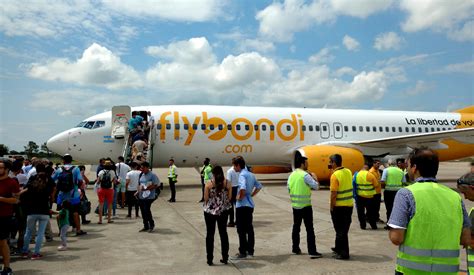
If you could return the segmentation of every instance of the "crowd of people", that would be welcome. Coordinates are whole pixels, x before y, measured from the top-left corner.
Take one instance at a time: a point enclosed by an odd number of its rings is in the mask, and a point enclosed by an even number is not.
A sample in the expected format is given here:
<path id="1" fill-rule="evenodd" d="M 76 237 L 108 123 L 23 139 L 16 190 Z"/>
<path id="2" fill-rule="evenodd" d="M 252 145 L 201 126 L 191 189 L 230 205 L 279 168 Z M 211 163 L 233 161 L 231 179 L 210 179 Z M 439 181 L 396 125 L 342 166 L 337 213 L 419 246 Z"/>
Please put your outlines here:
<path id="1" fill-rule="evenodd" d="M 468 256 L 473 260 L 470 230 L 471 224 L 469 215 L 474 216 L 473 210 L 468 214 L 458 193 L 436 182 L 436 176 L 439 163 L 436 153 L 426 148 L 414 150 L 406 159 L 390 160 L 382 171 L 380 161 L 369 160 L 360 171 L 353 173 L 343 166 L 342 156 L 338 154 L 331 155 L 328 160 L 332 174 L 330 178 L 330 213 L 335 232 L 335 244 L 332 248 L 334 258 L 338 260 L 350 260 L 349 240 L 348 235 L 352 220 L 352 213 L 355 205 L 360 228 L 366 230 L 367 222 L 373 230 L 378 229 L 377 223 L 383 223 L 391 241 L 398 247 L 396 274 L 416 274 L 420 271 L 427 272 L 454 272 L 459 266 L 459 242 L 467 248 Z M 65 154 L 62 165 L 52 163 L 45 159 L 32 159 L 0 160 L 0 244 L 4 265 L 3 274 L 12 274 L 9 263 L 10 253 L 34 260 L 42 259 L 41 249 L 44 237 L 48 242 L 53 239 L 51 216 L 56 216 L 61 243 L 56 250 L 63 251 L 68 249 L 67 234 L 70 226 L 76 236 L 87 235 L 80 226 L 91 222 L 85 218 L 90 211 L 90 203 L 86 194 L 86 187 L 89 183 L 84 166 L 74 166 L 72 156 Z M 227 264 L 229 260 L 241 260 L 255 256 L 255 235 L 253 227 L 254 197 L 263 187 L 248 167 L 242 156 L 233 157 L 230 169 L 224 174 L 222 166 L 211 164 L 210 159 L 205 159 L 201 170 L 202 196 L 201 200 L 206 228 L 206 257 L 208 265 L 214 265 L 214 237 L 217 224 L 221 245 L 221 263 Z M 142 217 L 143 227 L 138 232 L 153 232 L 155 225 L 151 207 L 163 188 L 163 184 L 146 161 L 125 163 L 123 157 L 119 157 L 116 164 L 111 158 L 101 159 L 96 172 L 95 189 L 99 204 L 97 208 L 98 224 L 102 224 L 105 215 L 107 223 L 113 223 L 117 207 L 128 208 L 127 218 L 131 219 L 133 209 L 136 219 Z M 307 253 L 312 260 L 323 257 L 317 249 L 313 223 L 313 212 L 311 200 L 312 190 L 318 190 L 320 184 L 315 174 L 308 171 L 308 158 L 299 155 L 295 160 L 295 169 L 288 178 L 287 186 L 293 214 L 292 239 L 291 251 L 298 255 L 303 254 L 300 245 L 300 225 L 305 224 Z M 474 199 L 474 171 L 458 180 L 458 188 L 469 199 Z M 175 202 L 178 171 L 173 159 L 169 159 L 168 177 L 171 195 L 169 203 Z M 226 228 L 237 226 L 239 245 L 237 254 L 229 258 L 229 237 Z M 381 221 L 379 216 L 382 190 L 386 211 L 387 223 Z M 443 235 L 443 242 L 433 242 L 436 236 Z M 430 251 L 438 257 L 427 257 L 425 251 Z M 33 239 L 35 244 L 32 253 L 29 246 Z"/>

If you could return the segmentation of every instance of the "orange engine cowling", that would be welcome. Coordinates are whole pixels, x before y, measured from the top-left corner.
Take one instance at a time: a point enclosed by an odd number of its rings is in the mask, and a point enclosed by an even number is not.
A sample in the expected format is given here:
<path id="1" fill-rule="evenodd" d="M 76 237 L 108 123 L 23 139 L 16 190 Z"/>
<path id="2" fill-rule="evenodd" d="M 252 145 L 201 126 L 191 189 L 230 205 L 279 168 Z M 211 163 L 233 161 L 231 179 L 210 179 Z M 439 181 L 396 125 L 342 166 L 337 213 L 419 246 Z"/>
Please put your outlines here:
<path id="1" fill-rule="evenodd" d="M 311 145 L 299 148 L 295 153 L 294 158 L 296 159 L 297 157 L 304 156 L 308 158 L 308 170 L 315 173 L 317 176 L 319 181 L 329 181 L 332 171 L 328 168 L 329 160 L 329 156 L 336 154 L 340 154 L 342 157 L 342 165 L 347 168 L 354 172 L 359 170 L 363 167 L 364 163 L 364 157 L 362 153 L 357 149 L 326 145 Z"/>

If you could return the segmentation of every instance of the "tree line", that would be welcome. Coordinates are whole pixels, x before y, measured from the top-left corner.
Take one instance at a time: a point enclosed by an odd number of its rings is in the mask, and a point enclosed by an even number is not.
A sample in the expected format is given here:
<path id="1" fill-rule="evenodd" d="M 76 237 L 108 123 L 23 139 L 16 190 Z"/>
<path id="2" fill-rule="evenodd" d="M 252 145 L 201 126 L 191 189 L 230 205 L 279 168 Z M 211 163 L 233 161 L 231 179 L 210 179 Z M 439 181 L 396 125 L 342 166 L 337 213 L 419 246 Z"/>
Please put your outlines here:
<path id="1" fill-rule="evenodd" d="M 8 146 L 4 144 L 0 144 L 0 156 L 9 155 L 27 155 L 30 159 L 33 157 L 48 158 L 55 157 L 59 157 L 61 156 L 57 154 L 50 151 L 47 146 L 46 142 L 40 145 L 33 141 L 29 141 L 27 145 L 25 146 L 23 151 L 10 150 Z"/>

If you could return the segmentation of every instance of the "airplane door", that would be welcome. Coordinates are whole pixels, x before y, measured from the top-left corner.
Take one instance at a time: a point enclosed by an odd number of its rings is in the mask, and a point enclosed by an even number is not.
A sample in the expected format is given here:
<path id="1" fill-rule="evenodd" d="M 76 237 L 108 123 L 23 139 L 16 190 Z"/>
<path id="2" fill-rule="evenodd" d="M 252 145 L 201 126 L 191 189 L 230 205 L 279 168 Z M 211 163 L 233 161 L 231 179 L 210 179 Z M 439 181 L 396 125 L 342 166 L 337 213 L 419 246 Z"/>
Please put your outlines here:
<path id="1" fill-rule="evenodd" d="M 343 128 L 341 123 L 337 122 L 333 123 L 334 138 L 335 137 L 337 139 L 341 139 L 343 136 Z"/>
<path id="2" fill-rule="evenodd" d="M 325 122 L 322 122 L 320 125 L 320 130 L 321 138 L 326 139 L 328 139 L 330 136 L 330 131 L 329 124 Z"/>
<path id="3" fill-rule="evenodd" d="M 122 139 L 126 137 L 128 132 L 128 123 L 131 116 L 131 107 L 129 106 L 113 106 L 112 109 L 112 115 L 111 136 L 116 139 Z"/>

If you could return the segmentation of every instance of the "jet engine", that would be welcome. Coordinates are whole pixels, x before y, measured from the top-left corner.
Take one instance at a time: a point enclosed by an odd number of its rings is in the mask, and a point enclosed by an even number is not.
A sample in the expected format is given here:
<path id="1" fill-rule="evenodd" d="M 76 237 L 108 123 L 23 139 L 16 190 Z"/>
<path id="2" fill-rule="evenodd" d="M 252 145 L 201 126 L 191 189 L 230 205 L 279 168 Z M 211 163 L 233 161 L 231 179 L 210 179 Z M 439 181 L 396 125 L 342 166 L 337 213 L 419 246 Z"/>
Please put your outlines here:
<path id="1" fill-rule="evenodd" d="M 354 173 L 362 168 L 364 164 L 364 155 L 357 149 L 326 145 L 309 145 L 297 149 L 294 155 L 293 166 L 294 168 L 294 160 L 300 156 L 304 156 L 308 158 L 308 170 L 316 174 L 319 181 L 328 182 L 333 171 L 328 168 L 329 160 L 329 155 L 338 154 L 342 156 L 342 166 L 349 169 Z"/>

